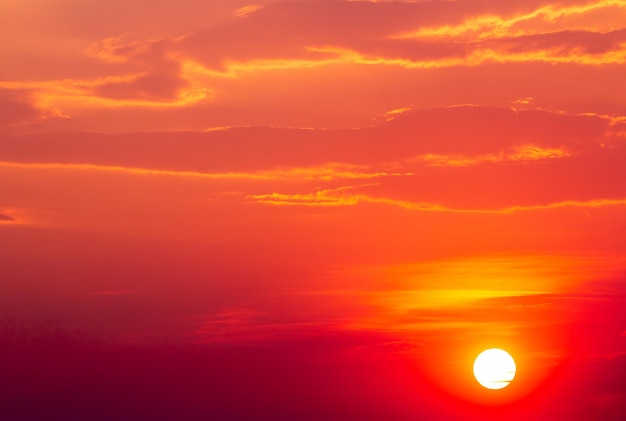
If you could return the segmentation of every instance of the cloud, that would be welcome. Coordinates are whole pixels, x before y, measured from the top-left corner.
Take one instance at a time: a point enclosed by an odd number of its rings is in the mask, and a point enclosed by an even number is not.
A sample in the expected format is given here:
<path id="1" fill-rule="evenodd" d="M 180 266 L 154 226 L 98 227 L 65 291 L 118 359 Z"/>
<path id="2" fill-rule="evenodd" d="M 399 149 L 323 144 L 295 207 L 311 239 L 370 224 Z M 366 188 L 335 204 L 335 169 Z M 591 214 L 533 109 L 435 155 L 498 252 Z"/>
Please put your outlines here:
<path id="1" fill-rule="evenodd" d="M 592 150 L 602 142 L 619 147 L 619 142 L 613 142 L 614 131 L 618 129 L 610 118 L 596 115 L 576 115 L 533 110 L 516 110 L 492 107 L 459 106 L 426 110 L 410 111 L 395 115 L 394 119 L 375 127 L 368 127 L 356 130 L 315 130 L 262 127 L 237 128 L 199 133 L 140 133 L 109 135 L 89 133 L 71 133 L 24 136 L 19 143 L 7 138 L 0 140 L 4 161 L 50 163 L 88 163 L 98 165 L 179 170 L 201 170 L 208 172 L 266 170 L 284 167 L 307 167 L 335 163 L 346 166 L 373 165 L 403 161 L 428 155 L 460 155 L 468 159 L 480 160 L 482 155 L 493 156 L 503 153 L 504 160 L 538 160 L 542 157 L 575 155 L 582 150 Z M 169 151 L 165 154 L 145 154 L 141 151 L 154 147 Z"/>
<path id="2" fill-rule="evenodd" d="M 496 155 L 481 155 L 474 157 L 461 156 L 457 155 L 450 156 L 433 154 L 429 154 L 417 157 L 416 159 L 423 161 L 432 166 L 466 166 L 477 165 L 487 163 L 499 163 L 520 161 L 525 162 L 564 158 L 572 155 L 564 149 L 552 148 L 543 148 L 530 145 L 524 145 L 515 148 L 515 151 L 511 153 L 503 153 Z"/>
<path id="3" fill-rule="evenodd" d="M 598 56 L 612 52 L 619 52 L 626 41 L 626 28 L 605 33 L 601 33 L 586 31 L 566 31 L 524 36 L 494 41 L 492 45 L 507 52 L 515 54 L 536 51 L 554 51 L 555 56 L 558 55 L 569 56 L 578 54 L 583 55 Z"/>
<path id="4" fill-rule="evenodd" d="M 248 62 L 258 60 L 317 60 L 333 57 L 332 53 L 317 52 L 308 48 L 329 45 L 339 46 L 345 39 L 379 38 L 394 29 L 408 28 L 414 25 L 440 23 L 443 19 L 454 22 L 482 7 L 471 3 L 464 3 L 451 4 L 446 2 L 424 3 L 385 2 L 381 3 L 365 2 L 287 2 L 271 3 L 241 19 L 233 21 L 221 26 L 216 26 L 186 37 L 180 41 L 178 48 L 207 67 L 223 71 L 229 62 Z"/>
<path id="5" fill-rule="evenodd" d="M 298 168 L 287 168 L 246 172 L 239 171 L 225 172 L 205 172 L 200 169 L 196 171 L 174 170 L 164 170 L 148 168 L 86 164 L 42 163 L 22 163 L 0 162 L 0 167 L 17 169 L 54 170 L 67 172 L 76 171 L 98 173 L 116 173 L 149 176 L 160 176 L 180 178 L 192 178 L 210 180 L 223 180 L 269 182 L 330 182 L 338 180 L 363 180 L 390 177 L 410 176 L 410 173 L 400 173 L 372 172 L 365 167 L 337 164 L 332 163 L 316 167 Z M 351 187 L 343 187 L 344 190 Z"/>
<path id="6" fill-rule="evenodd" d="M 626 12 L 624 7 L 626 3 L 622 0 L 586 1 L 580 0 L 555 2 L 545 1 L 519 1 L 503 3 L 491 2 L 489 10 L 475 16 L 471 16 L 458 25 L 446 24 L 439 26 L 426 26 L 407 33 L 400 33 L 392 37 L 396 39 L 426 39 L 455 40 L 462 41 L 507 38 L 526 35 L 535 35 L 543 33 L 556 33 L 566 30 L 597 30 L 601 32 L 608 32 L 614 29 L 615 25 Z"/>
<path id="7" fill-rule="evenodd" d="M 565 208 L 594 208 L 626 205 L 626 197 L 615 199 L 603 199 L 584 201 L 576 201 L 572 200 L 534 205 L 519 205 L 499 208 L 485 207 L 481 208 L 471 207 L 464 208 L 447 206 L 435 203 L 423 202 L 414 202 L 383 197 L 370 196 L 365 194 L 346 194 L 342 192 L 348 189 L 358 188 L 360 186 L 349 186 L 338 189 L 324 190 L 308 193 L 284 194 L 274 192 L 270 194 L 260 194 L 248 196 L 252 200 L 265 204 L 279 206 L 304 206 L 321 207 L 354 206 L 367 203 L 391 206 L 411 211 L 428 212 L 506 214 L 528 211 L 540 211 Z"/>
<path id="8" fill-rule="evenodd" d="M 204 67 L 208 71 L 234 74 L 275 67 L 296 67 L 334 62 L 393 64 L 408 67 L 441 67 L 476 64 L 496 60 L 500 62 L 530 60 L 564 62 L 624 61 L 619 51 L 624 35 L 619 30 L 604 34 L 589 28 L 571 32 L 567 27 L 554 33 L 519 33 L 512 30 L 513 25 L 529 20 L 523 16 L 547 16 L 556 11 L 570 10 L 574 15 L 586 12 L 578 6 L 557 8 L 534 3 L 519 2 L 511 8 L 492 2 L 299 2 L 285 1 L 266 4 L 262 7 L 250 6 L 239 17 L 184 36 L 140 41 L 116 37 L 103 39 L 89 50 L 91 55 L 111 62 L 143 64 L 156 69 L 166 63 L 179 70 L 165 74 L 161 69 L 153 75 L 172 79 L 166 85 L 191 83 L 191 74 L 181 75 L 179 69 Z M 485 19 L 493 27 L 501 26 L 513 32 L 496 34 L 490 39 L 461 38 L 450 40 L 449 34 L 462 34 L 474 25 L 484 25 Z M 132 86 L 119 86 L 117 90 L 128 90 L 127 96 L 139 88 Z M 95 93 L 110 95 L 111 87 Z M 445 34 L 445 38 L 438 38 L 436 34 Z M 616 6 L 613 1 L 605 7 Z M 151 85 L 147 80 L 140 85 Z"/>
<path id="9" fill-rule="evenodd" d="M 209 89 L 193 83 L 182 72 L 181 63 L 171 58 L 166 46 L 167 41 L 150 41 L 144 42 L 128 41 L 126 35 L 104 39 L 91 45 L 86 51 L 84 60 L 89 62 L 91 66 L 84 66 L 91 70 L 74 77 L 65 77 L 59 80 L 52 80 L 39 77 L 32 80 L 8 80 L 0 81 L 0 88 L 24 103 L 28 101 L 46 111 L 46 117 L 59 117 L 70 118 L 75 110 L 82 114 L 87 109 L 106 107 L 138 108 L 187 106 L 209 98 Z M 92 64 L 99 61 L 103 62 L 98 65 Z"/>
<path id="10" fill-rule="evenodd" d="M 313 130 L 274 128 L 238 128 L 198 133 L 140 133 L 112 135 L 88 133 L 52 133 L 43 135 L 7 136 L 0 138 L 0 149 L 6 171 L 32 168 L 44 171 L 110 173 L 144 176 L 184 177 L 215 182 L 214 187 L 227 185 L 252 201 L 275 205 L 350 206 L 367 203 L 428 212 L 470 212 L 505 213 L 550 209 L 611 207 L 623 203 L 621 162 L 626 155 L 626 146 L 620 136 L 620 122 L 608 117 L 596 115 L 575 115 L 542 111 L 468 106 L 403 112 L 377 126 L 353 130 Z"/>
<path id="11" fill-rule="evenodd" d="M 551 5 L 522 6 L 513 16 L 500 15 L 506 8 L 487 2 L 417 2 L 413 3 L 393 2 L 280 2 L 270 4 L 240 19 L 187 36 L 173 45 L 174 50 L 210 69 L 229 73 L 229 68 L 247 71 L 253 70 L 257 62 L 262 69 L 264 63 L 275 61 L 277 67 L 294 62 L 324 63 L 328 60 L 369 64 L 393 64 L 406 67 L 427 67 L 470 66 L 493 61 L 501 62 L 538 61 L 592 64 L 622 62 L 626 61 L 621 46 L 625 41 L 624 30 L 594 31 L 593 26 L 571 30 L 567 27 L 547 33 L 548 27 L 533 31 L 521 32 L 515 28 L 523 21 L 526 25 L 538 15 L 543 20 L 552 21 L 563 16 L 591 13 L 598 8 L 625 7 L 625 2 L 608 2 L 586 8 L 576 4 L 558 7 Z M 418 28 L 416 32 L 401 36 L 403 29 Z M 489 36 L 488 28 L 502 28 Z"/>
<path id="12" fill-rule="evenodd" d="M 0 131 L 13 129 L 23 125 L 35 122 L 41 119 L 43 114 L 41 110 L 34 106 L 30 97 L 27 92 L 21 91 L 16 91 L 0 88 Z"/>
<path id="13" fill-rule="evenodd" d="M 14 220 L 16 219 L 8 215 L 0 213 L 0 222 L 12 221 L 16 221 Z"/>
<path id="14" fill-rule="evenodd" d="M 115 99 L 138 99 L 160 101 L 164 101 L 177 99 L 181 91 L 188 87 L 188 83 L 181 75 L 180 63 L 167 57 L 167 41 L 157 41 L 145 43 L 132 42 L 128 43 L 124 42 L 124 37 L 108 38 L 92 46 L 88 51 L 91 56 L 110 62 L 130 63 L 141 72 L 135 79 L 129 81 L 105 83 L 94 87 L 93 91 L 95 95 Z"/>
<path id="15" fill-rule="evenodd" d="M 145 13 L 159 23 L 159 28 L 130 31 L 128 15 L 112 21 L 93 28 L 83 22 L 66 22 L 70 31 L 83 34 L 80 44 L 63 38 L 62 61 L 57 56 L 54 69 L 45 75 L 36 64 L 51 61 L 50 55 L 40 52 L 23 63 L 21 89 L 29 89 L 37 105 L 69 117 L 62 127 L 108 131 L 164 128 L 183 130 L 238 124 L 275 124 L 296 126 L 339 127 L 352 126 L 358 116 L 360 125 L 375 115 L 419 101 L 419 108 L 461 103 L 506 104 L 514 98 L 533 96 L 537 107 L 621 113 L 622 79 L 608 63 L 625 63 L 623 16 L 626 11 L 624 2 L 616 0 L 601 1 L 429 2 L 302 1 L 258 2 L 258 7 L 241 2 L 206 6 L 187 0 L 169 23 L 164 21 L 170 7 L 151 7 Z M 42 9 L 66 21 L 70 15 L 81 19 L 96 12 L 105 16 L 111 11 L 62 2 L 55 10 L 46 3 Z M 146 7 L 145 3 L 115 6 L 135 17 Z M 206 26 L 198 16 L 188 16 L 194 8 L 221 12 L 207 15 Z M 193 24 L 182 29 L 179 24 L 184 14 Z M 319 105 L 341 101 L 341 110 Z M 560 65 L 558 78 L 551 77 L 553 63 Z M 64 73 L 63 62 L 71 64 Z M 61 28 L 45 27 L 57 33 Z M 606 77 L 612 84 L 599 82 Z M 580 87 L 581 78 L 589 82 Z M 18 71 L 10 78 L 19 79 Z"/>

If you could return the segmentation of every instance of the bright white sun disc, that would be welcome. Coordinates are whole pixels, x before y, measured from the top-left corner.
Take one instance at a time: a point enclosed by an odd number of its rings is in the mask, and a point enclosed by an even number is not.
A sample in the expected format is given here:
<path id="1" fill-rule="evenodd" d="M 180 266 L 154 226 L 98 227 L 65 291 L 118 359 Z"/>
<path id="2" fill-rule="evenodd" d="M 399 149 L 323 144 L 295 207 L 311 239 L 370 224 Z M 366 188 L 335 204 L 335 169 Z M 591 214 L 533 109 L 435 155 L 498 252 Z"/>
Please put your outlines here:
<path id="1" fill-rule="evenodd" d="M 514 379 L 516 372 L 516 366 L 514 360 L 509 353 L 501 349 L 493 348 L 484 351 L 479 354 L 474 363 L 473 369 L 474 375 L 479 384 L 488 389 L 501 389 L 507 386 Z"/>

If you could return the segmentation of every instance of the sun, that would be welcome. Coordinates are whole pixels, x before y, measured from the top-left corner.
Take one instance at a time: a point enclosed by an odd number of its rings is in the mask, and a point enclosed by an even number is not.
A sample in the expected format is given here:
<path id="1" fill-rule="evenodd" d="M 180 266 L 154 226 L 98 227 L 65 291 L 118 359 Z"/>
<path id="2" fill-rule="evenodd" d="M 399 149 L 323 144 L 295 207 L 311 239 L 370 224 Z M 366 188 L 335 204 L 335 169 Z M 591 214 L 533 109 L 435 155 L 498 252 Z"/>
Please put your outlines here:
<path id="1" fill-rule="evenodd" d="M 484 351 L 479 354 L 474 363 L 473 369 L 474 375 L 479 384 L 488 389 L 501 389 L 509 385 L 514 378 L 516 373 L 516 365 L 514 360 L 511 355 L 502 349 L 492 348 Z"/>

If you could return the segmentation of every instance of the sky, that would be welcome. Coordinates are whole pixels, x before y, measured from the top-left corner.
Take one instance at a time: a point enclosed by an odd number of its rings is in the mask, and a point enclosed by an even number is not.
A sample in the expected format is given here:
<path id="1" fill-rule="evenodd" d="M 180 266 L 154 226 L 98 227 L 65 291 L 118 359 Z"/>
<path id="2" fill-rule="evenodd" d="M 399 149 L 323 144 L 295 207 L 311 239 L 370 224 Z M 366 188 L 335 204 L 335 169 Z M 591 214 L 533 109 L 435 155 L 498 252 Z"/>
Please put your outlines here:
<path id="1" fill-rule="evenodd" d="M 185 0 L 156 2 L 145 0 L 0 0 L 0 419 L 30 419 L 278 421 L 411 420 L 622 420 L 626 414 L 626 71 L 626 0 L 376 0 Z M 505 348 L 517 362 L 517 375 L 509 386 L 498 391 L 483 389 L 473 377 L 472 362 L 483 349 Z"/>

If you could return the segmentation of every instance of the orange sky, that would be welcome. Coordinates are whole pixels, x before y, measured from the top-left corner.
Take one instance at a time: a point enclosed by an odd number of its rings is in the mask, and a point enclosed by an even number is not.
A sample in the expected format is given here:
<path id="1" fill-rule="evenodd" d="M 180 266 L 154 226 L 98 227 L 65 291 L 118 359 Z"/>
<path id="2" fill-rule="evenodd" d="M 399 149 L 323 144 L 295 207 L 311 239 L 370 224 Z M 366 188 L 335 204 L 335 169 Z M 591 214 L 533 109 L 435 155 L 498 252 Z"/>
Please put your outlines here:
<path id="1" fill-rule="evenodd" d="M 240 1 L 0 0 L 0 329 L 7 354 L 0 369 L 13 384 L 2 385 L 0 411 L 11 418 L 170 419 L 367 420 L 452 419 L 619 420 L 626 414 L 626 171 L 626 0 L 551 0 L 363 1 L 333 0 Z M 472 358 L 489 346 L 507 348 L 518 361 L 518 378 L 499 393 L 485 393 L 471 376 Z M 104 401 L 129 402 L 99 413 Z M 53 355 L 83 355 L 57 365 Z M 95 380 L 86 386 L 81 372 Z M 27 395 L 33 405 L 19 406 Z"/>

